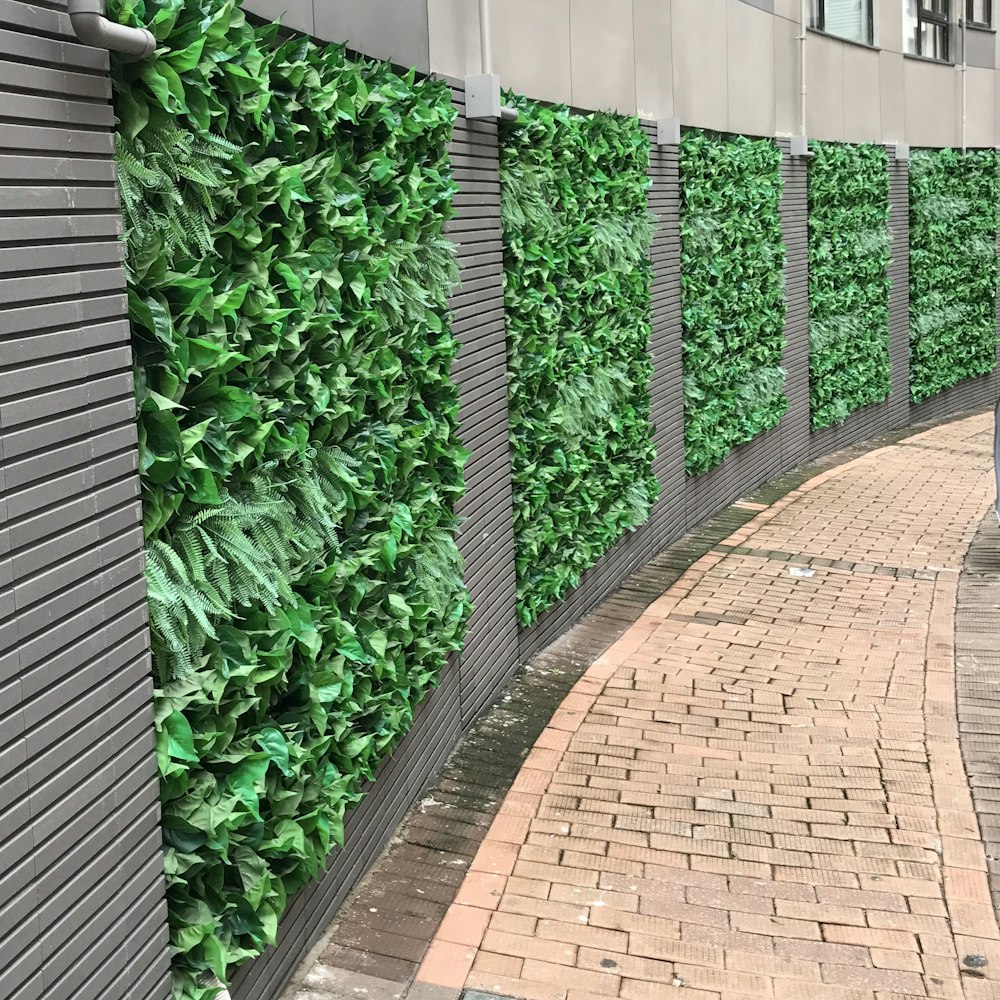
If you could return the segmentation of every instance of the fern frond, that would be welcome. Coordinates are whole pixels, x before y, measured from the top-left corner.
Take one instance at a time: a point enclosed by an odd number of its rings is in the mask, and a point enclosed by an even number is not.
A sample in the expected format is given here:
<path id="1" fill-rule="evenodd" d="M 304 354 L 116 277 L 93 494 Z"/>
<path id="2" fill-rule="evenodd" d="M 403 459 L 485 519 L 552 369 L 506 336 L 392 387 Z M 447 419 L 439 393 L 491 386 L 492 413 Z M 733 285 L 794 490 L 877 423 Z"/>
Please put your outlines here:
<path id="1" fill-rule="evenodd" d="M 340 548 L 339 530 L 349 503 L 349 491 L 361 489 L 357 476 L 364 463 L 340 448 L 332 445 L 296 461 L 294 466 L 274 461 L 262 467 L 236 492 L 223 495 L 220 505 L 184 510 L 172 526 L 170 541 L 156 540 L 147 547 L 147 574 L 149 583 L 151 624 L 158 639 L 158 672 L 162 679 L 181 677 L 201 655 L 205 642 L 216 636 L 214 624 L 241 616 L 245 609 L 258 606 L 271 611 L 295 600 L 291 582 L 309 567 L 320 563 Z M 429 566 L 427 580 L 432 592 L 438 575 L 443 583 L 454 576 Z M 453 558 L 448 549 L 450 535 L 443 544 L 442 558 Z"/>

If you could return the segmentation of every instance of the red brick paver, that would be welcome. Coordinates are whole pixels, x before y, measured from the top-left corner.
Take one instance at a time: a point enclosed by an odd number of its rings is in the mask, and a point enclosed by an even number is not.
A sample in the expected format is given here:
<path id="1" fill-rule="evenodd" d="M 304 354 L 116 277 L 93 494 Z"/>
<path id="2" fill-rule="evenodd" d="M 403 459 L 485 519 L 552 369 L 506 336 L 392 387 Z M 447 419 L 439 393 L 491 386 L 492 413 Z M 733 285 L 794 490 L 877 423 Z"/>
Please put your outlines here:
<path id="1" fill-rule="evenodd" d="M 1000 936 L 990 900 L 986 861 L 959 746 L 954 693 L 954 615 L 958 570 L 992 492 L 990 417 L 975 417 L 926 432 L 819 476 L 771 506 L 694 565 L 582 678 L 528 758 L 417 978 L 418 983 L 471 988 L 533 1000 L 751 1000 L 952 1000 L 1000 1000 Z"/>

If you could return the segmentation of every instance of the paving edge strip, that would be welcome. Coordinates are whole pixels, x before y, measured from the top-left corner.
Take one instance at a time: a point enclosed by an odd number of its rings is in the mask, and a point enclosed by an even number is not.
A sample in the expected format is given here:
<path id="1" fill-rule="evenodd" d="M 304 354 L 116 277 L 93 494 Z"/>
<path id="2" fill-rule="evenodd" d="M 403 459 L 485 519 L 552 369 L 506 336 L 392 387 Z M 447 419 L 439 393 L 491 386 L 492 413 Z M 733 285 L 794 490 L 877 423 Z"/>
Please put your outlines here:
<path id="1" fill-rule="evenodd" d="M 284 995 L 285 1000 L 329 1000 L 363 993 L 366 1000 L 458 1000 L 464 981 L 451 990 L 410 984 L 499 810 L 530 751 L 545 752 L 543 731 L 579 679 L 695 562 L 712 552 L 726 556 L 735 546 L 725 543 L 735 532 L 815 478 L 880 449 L 897 444 L 934 427 L 961 420 L 982 411 L 970 411 L 902 429 L 834 453 L 781 476 L 716 515 L 643 566 L 593 612 L 521 668 L 502 700 L 473 726 L 405 818 L 383 854 L 347 900 L 321 940 L 301 966 Z M 1000 656 L 997 651 L 996 730 L 1000 732 Z M 1000 815 L 1000 764 L 990 803 Z M 494 829 L 490 839 L 502 841 L 504 832 Z M 1000 631 L 1000 610 L 994 609 L 997 625 Z M 997 583 L 1000 587 L 1000 558 L 998 554 Z M 1000 829 L 995 850 L 1000 853 Z"/>
<path id="2" fill-rule="evenodd" d="M 1000 921 L 1000 530 L 995 513 L 991 511 L 982 521 L 967 554 L 959 581 L 955 628 L 956 664 L 956 689 L 960 745 L 986 855 L 990 889 L 994 908 Z"/>

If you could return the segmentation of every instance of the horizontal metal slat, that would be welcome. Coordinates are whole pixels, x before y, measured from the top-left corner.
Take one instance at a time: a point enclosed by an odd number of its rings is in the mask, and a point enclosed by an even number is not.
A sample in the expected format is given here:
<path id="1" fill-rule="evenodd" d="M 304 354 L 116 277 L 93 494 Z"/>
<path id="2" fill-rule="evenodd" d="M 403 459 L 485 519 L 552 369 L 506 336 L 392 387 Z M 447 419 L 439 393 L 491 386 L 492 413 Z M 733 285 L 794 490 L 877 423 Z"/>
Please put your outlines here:
<path id="1" fill-rule="evenodd" d="M 103 237 L 119 237 L 122 232 L 122 220 L 117 214 L 101 215 L 71 215 L 27 216 L 0 219 L 0 245 L 9 242 L 25 242 L 47 240 L 90 240 Z M 42 160 L 46 158 L 24 158 Z"/>
<path id="2" fill-rule="evenodd" d="M 121 290 L 125 287 L 125 272 L 120 266 L 94 270 L 74 271 L 32 276 L 0 279 L 0 304 L 17 304 L 49 298 L 76 296 L 87 297 L 105 292 Z"/>
<path id="3" fill-rule="evenodd" d="M 0 275 L 22 272 L 64 269 L 106 264 L 121 263 L 125 257 L 125 246 L 122 241 L 72 243 L 55 246 L 21 246 L 14 248 L 0 246 Z M 0 364 L 5 361 L 6 357 L 0 357 Z"/>
<path id="4" fill-rule="evenodd" d="M 5 117 L 10 118 L 60 123 L 69 125 L 111 128 L 114 124 L 115 119 L 113 110 L 109 104 L 89 103 L 51 97 L 0 90 L 0 106 Z"/>
<path id="5" fill-rule="evenodd" d="M 88 70 L 106 74 L 109 66 L 109 56 L 107 50 L 91 47 L 73 42 L 47 38 L 34 34 L 0 27 L 0 53 L 16 54 L 18 58 L 46 64 L 52 64 L 58 67 Z"/>
<path id="6" fill-rule="evenodd" d="M 16 27 L 34 33 L 44 33 L 72 36 L 73 32 L 70 22 L 65 13 L 18 0 L 0 0 L 0 25 Z"/>
<path id="7" fill-rule="evenodd" d="M 94 154 L 112 156 L 114 140 L 111 132 L 0 123 L 0 146 L 16 152 L 27 151 L 73 155 Z M 30 204 L 25 201 L 24 206 L 26 210 L 30 208 Z M 116 207 L 114 203 L 107 207 Z M 69 205 L 61 207 L 74 207 Z"/>
<path id="8" fill-rule="evenodd" d="M 0 403 L 0 419 L 7 430 L 32 421 L 42 421 L 53 414 L 63 413 L 69 410 L 103 402 L 133 392 L 133 375 L 129 372 L 92 379 L 82 384 L 54 390 L 21 400 Z"/>
<path id="9" fill-rule="evenodd" d="M 0 87 L 12 87 L 42 91 L 50 91 L 57 94 L 97 100 L 110 101 L 112 94 L 111 82 L 107 76 L 72 72 L 59 68 L 29 65 L 22 62 L 12 62 L 4 59 L 0 49 Z M 11 54 L 18 55 L 16 50 Z"/>
<path id="10" fill-rule="evenodd" d="M 5 459 L 9 460 L 39 453 L 85 434 L 92 433 L 118 426 L 134 426 L 136 406 L 134 392 L 129 390 L 121 397 L 100 405 L 90 407 L 82 412 L 69 414 L 26 426 L 16 431 L 5 433 L 4 442 Z"/>
<path id="11" fill-rule="evenodd" d="M 95 599 L 108 592 L 140 583 L 144 589 L 143 558 L 141 552 L 127 556 L 115 565 L 104 568 L 101 573 L 74 585 L 43 603 L 18 616 L 17 625 L 19 639 L 24 640 L 35 637 L 94 603 Z"/>
<path id="12" fill-rule="evenodd" d="M 73 210 L 78 211 L 116 210 L 119 202 L 117 187 L 79 187 L 47 186 L 33 187 L 18 185 L 0 187 L 0 211 L 19 212 L 32 214 L 43 211 Z M 31 130 L 26 126 L 0 126 L 0 141 L 4 141 L 4 128 Z M 7 220 L 0 220 L 0 234 L 5 231 L 4 227 Z"/>
<path id="13" fill-rule="evenodd" d="M 104 182 L 115 180 L 114 163 L 106 159 L 77 159 L 65 157 L 0 155 L 0 180 L 26 181 L 30 183 L 45 180 L 59 182 L 85 181 Z M 1 220 L 3 226 L 0 230 L 0 239 L 9 238 L 2 235 L 9 220 Z"/>

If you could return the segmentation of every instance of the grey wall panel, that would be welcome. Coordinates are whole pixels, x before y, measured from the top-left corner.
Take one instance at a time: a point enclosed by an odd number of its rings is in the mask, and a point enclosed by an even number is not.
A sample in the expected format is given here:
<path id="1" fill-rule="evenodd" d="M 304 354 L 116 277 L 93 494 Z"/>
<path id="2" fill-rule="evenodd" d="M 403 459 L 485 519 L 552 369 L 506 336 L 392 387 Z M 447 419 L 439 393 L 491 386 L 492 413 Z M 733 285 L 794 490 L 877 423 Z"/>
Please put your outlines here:
<path id="1" fill-rule="evenodd" d="M 59 95 L 72 94 L 77 101 L 84 98 L 108 100 L 111 96 L 111 82 L 106 76 L 72 72 L 66 70 L 34 65 L 27 65 L 0 58 L 0 87 L 15 87 Z"/>
<path id="2" fill-rule="evenodd" d="M 786 470 L 802 462 L 809 454 L 810 442 L 808 278 L 808 160 L 790 157 L 789 140 L 779 140 L 783 153 L 782 164 L 783 192 L 781 210 L 783 235 L 786 248 L 785 280 L 786 310 L 785 332 L 786 344 L 782 362 L 787 374 L 785 390 L 789 405 L 780 427 L 782 464 Z"/>
<path id="3" fill-rule="evenodd" d="M 676 146 L 656 146 L 654 127 L 647 125 L 646 129 L 651 141 L 650 174 L 652 184 L 649 194 L 650 208 L 656 219 L 651 251 L 653 266 L 652 305 L 653 320 L 650 345 L 654 366 L 651 382 L 651 414 L 656 452 L 654 472 L 660 485 L 660 495 L 652 511 L 649 528 L 651 555 L 681 536 L 685 527 L 684 429 L 679 209 L 680 201 L 678 150 Z"/>
<path id="4" fill-rule="evenodd" d="M 315 22 L 313 6 L 313 0 L 245 0 L 243 6 L 245 10 L 266 20 L 280 19 L 283 26 L 289 29 L 311 35 L 315 34 Z"/>
<path id="5" fill-rule="evenodd" d="M 509 450 L 506 374 L 507 350 L 503 303 L 503 256 L 500 229 L 499 151 L 497 123 L 464 119 L 464 91 L 458 82 L 451 82 L 458 115 L 451 151 L 459 191 L 454 200 L 455 218 L 448 224 L 460 264 L 460 283 L 451 300 L 455 332 L 462 346 L 453 370 L 460 389 L 460 434 L 471 455 L 466 471 L 468 491 L 457 509 L 464 521 L 458 538 L 474 608 L 460 666 L 462 718 L 465 726 L 492 703 L 519 665 L 515 615 L 516 583 L 514 563 L 513 507 Z"/>
<path id="6" fill-rule="evenodd" d="M 0 226 L 0 421 L 0 799 L 0 996 L 51 1000 L 89 1000 L 101 996 L 139 1000 L 164 1000 L 168 995 L 168 956 L 143 567 L 132 374 L 113 155 L 113 117 L 107 53 L 76 44 L 60 6 L 0 0 Z"/>
<path id="7" fill-rule="evenodd" d="M 426 0 L 373 0 L 360 4 L 352 0 L 313 0 L 315 33 L 320 38 L 337 42 L 347 42 L 352 48 L 406 67 L 413 67 L 422 72 L 430 71 L 427 7 Z"/>
<path id="8" fill-rule="evenodd" d="M 974 28 L 969 27 L 965 36 L 967 45 L 966 58 L 969 66 L 986 69 L 994 69 L 996 65 L 996 37 L 993 31 Z M 957 47 L 961 48 L 961 40 Z"/>

